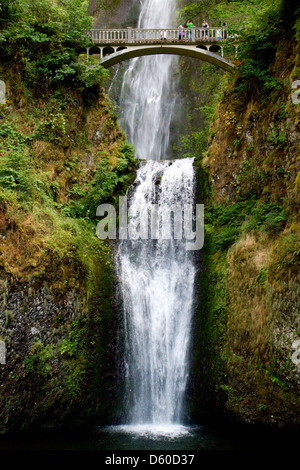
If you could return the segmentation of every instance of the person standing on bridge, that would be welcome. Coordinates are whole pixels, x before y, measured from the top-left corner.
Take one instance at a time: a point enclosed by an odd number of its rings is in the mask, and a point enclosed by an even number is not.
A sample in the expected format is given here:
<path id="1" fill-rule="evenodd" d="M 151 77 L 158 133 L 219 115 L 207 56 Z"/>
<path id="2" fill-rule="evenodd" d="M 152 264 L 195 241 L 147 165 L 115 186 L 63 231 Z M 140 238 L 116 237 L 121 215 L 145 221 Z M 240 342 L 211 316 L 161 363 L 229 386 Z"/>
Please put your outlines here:
<path id="1" fill-rule="evenodd" d="M 187 39 L 192 39 L 192 31 L 191 29 L 193 26 L 192 20 L 188 20 L 187 25 L 186 23 L 187 31 Z"/>
<path id="2" fill-rule="evenodd" d="M 227 26 L 227 23 L 223 20 L 221 24 L 222 28 L 227 28 L 228 24 Z M 225 30 L 223 30 L 223 39 L 226 39 L 227 37 L 227 31 Z"/>
<path id="3" fill-rule="evenodd" d="M 185 28 L 180 24 L 178 27 L 179 31 L 179 39 L 180 41 L 183 37 L 184 39 L 184 31 L 181 31 Z"/>
<path id="4" fill-rule="evenodd" d="M 204 28 L 209 28 L 209 25 L 205 19 L 202 26 Z M 208 36 L 208 31 L 206 31 L 205 34 L 205 36 L 209 37 Z M 202 34 L 202 38 L 204 35 L 204 31 Z"/>

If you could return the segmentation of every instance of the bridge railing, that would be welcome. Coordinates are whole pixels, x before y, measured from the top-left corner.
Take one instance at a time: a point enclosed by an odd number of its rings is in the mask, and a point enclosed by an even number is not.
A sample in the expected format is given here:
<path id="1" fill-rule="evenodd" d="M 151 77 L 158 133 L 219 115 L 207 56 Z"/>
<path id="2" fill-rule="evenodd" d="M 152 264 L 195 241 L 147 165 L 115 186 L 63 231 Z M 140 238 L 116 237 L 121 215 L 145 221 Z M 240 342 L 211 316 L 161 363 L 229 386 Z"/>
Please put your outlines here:
<path id="1" fill-rule="evenodd" d="M 194 27 L 190 29 L 140 29 L 136 28 L 118 29 L 93 29 L 87 32 L 87 34 L 95 44 L 126 44 L 139 43 L 155 43 L 159 41 L 164 41 L 175 42 L 179 41 L 190 42 L 214 41 L 225 40 L 227 39 L 227 27 L 220 27 L 198 28 Z"/>
<path id="2" fill-rule="evenodd" d="M 228 35 L 227 27 L 211 27 L 209 28 L 196 28 L 195 31 L 195 41 L 200 41 L 208 39 L 209 40 L 223 40 L 227 39 Z"/>
<path id="3" fill-rule="evenodd" d="M 121 42 L 128 42 L 128 30 L 126 29 L 121 30 L 113 29 L 115 30 L 110 30 L 102 29 L 104 30 L 96 29 L 92 29 L 91 31 L 87 31 L 87 35 L 96 43 L 108 43 Z"/>

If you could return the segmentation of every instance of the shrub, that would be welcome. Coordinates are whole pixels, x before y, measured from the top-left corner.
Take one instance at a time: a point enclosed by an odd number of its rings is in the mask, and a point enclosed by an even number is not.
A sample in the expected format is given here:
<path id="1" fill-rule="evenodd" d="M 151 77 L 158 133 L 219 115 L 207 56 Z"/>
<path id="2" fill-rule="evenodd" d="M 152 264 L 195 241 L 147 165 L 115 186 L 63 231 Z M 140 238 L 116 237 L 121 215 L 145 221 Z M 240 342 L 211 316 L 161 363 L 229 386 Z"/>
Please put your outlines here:
<path id="1" fill-rule="evenodd" d="M 121 148 L 115 166 L 111 163 L 107 155 L 102 155 L 94 177 L 90 184 L 87 192 L 83 194 L 81 199 L 74 203 L 71 213 L 80 217 L 95 217 L 97 207 L 104 202 L 114 202 L 113 198 L 113 194 L 116 188 L 127 182 L 130 177 L 130 170 L 135 168 L 136 162 L 133 147 L 125 141 Z"/>
<path id="2" fill-rule="evenodd" d="M 273 203 L 258 202 L 253 208 L 250 213 L 249 216 L 243 225 L 243 230 L 247 232 L 252 230 L 256 230 L 267 231 L 273 233 L 280 231 L 286 221 L 286 212 L 282 206 L 277 204 Z"/>
<path id="3" fill-rule="evenodd" d="M 25 81 L 28 87 L 40 86 L 38 88 L 47 88 L 50 84 L 58 82 L 73 83 L 77 81 L 82 86 L 89 87 L 95 83 L 95 74 L 101 77 L 105 75 L 100 65 L 89 69 L 78 64 L 78 51 L 91 43 L 85 32 L 91 28 L 92 18 L 87 15 L 87 3 L 82 0 L 63 0 L 57 3 L 50 0 L 20 0 L 14 2 L 14 7 L 8 7 L 7 1 L 2 8 L 7 20 L 2 25 L 2 30 L 0 36 L 0 50 L 3 57 L 12 60 L 17 59 L 22 68 Z"/>
<path id="4" fill-rule="evenodd" d="M 33 183 L 28 165 L 23 152 L 21 148 L 16 150 L 11 150 L 7 153 L 5 157 L 0 160 L 0 187 L 18 192 L 20 198 L 26 197 L 29 193 L 30 194 L 33 188 Z"/>
<path id="5" fill-rule="evenodd" d="M 261 2 L 260 11 L 256 10 L 249 16 L 244 28 L 240 34 L 239 40 L 238 59 L 241 65 L 239 67 L 239 79 L 237 83 L 236 90 L 238 94 L 250 91 L 257 87 L 266 94 L 271 90 L 277 90 L 281 88 L 281 83 L 269 72 L 269 67 L 275 56 L 277 40 L 287 35 L 293 35 L 294 31 L 292 26 L 299 12 L 291 16 L 288 12 L 287 6 L 285 0 L 275 0 L 272 2 Z"/>

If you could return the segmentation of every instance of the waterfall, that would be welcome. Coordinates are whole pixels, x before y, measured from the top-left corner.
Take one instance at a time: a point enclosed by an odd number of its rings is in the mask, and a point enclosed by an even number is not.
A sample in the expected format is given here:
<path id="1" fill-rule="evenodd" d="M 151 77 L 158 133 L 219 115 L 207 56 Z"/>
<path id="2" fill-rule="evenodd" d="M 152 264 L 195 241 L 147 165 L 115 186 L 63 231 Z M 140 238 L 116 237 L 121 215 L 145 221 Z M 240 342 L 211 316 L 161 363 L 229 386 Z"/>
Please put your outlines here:
<path id="1" fill-rule="evenodd" d="M 144 237 L 141 232 L 150 226 L 149 213 L 154 204 L 158 209 L 158 220 L 171 220 L 170 207 L 182 208 L 193 205 L 195 178 L 192 159 L 170 161 L 166 160 L 170 129 L 175 97 L 170 74 L 174 57 L 165 55 L 134 59 L 125 73 L 122 89 L 123 110 L 123 126 L 127 132 L 127 137 L 135 146 L 137 157 L 148 160 L 139 168 L 129 199 L 129 225 L 139 215 L 139 231 L 141 236 L 120 241 L 116 261 L 124 312 L 125 353 L 127 420 L 127 426 L 163 426 L 164 432 L 169 425 L 178 428 L 183 418 L 183 406 L 188 374 L 188 361 L 195 273 L 194 252 L 186 250 L 186 241 L 177 237 Z M 175 0 L 142 0 L 138 27 L 149 28 L 166 28 L 171 26 L 175 16 Z M 170 230 L 175 233 L 175 223 L 173 219 Z"/>
<path id="2" fill-rule="evenodd" d="M 123 112 L 121 119 L 121 123 L 127 135 L 128 140 L 134 144 L 137 157 L 145 159 L 158 160 L 166 158 L 169 143 L 170 127 L 174 109 L 176 96 L 174 88 L 174 81 L 170 79 L 172 65 L 177 63 L 177 58 L 170 55 L 160 56 L 155 54 L 154 56 L 138 58 L 132 60 L 124 75 L 121 93 L 121 105 Z M 175 11 L 176 0 L 142 0 L 138 28 L 165 28 L 174 27 Z"/>
<path id="3" fill-rule="evenodd" d="M 182 417 L 182 407 L 188 372 L 188 356 L 195 271 L 192 253 L 186 249 L 185 241 L 170 236 L 170 239 L 142 240 L 125 240 L 120 243 L 118 257 L 118 268 L 124 306 L 126 343 L 125 348 L 125 356 L 127 371 L 127 398 L 130 403 L 130 422 L 136 424 L 150 423 L 155 424 L 166 424 L 179 423 Z M 193 204 L 194 194 L 194 180 L 193 159 L 185 159 L 172 162 L 148 162 L 138 170 L 134 191 L 130 199 L 129 215 L 139 214 L 143 219 L 140 226 L 147 226 L 148 214 L 153 204 L 157 204 L 160 210 L 159 217 L 169 216 L 164 212 L 175 206 L 183 208 L 187 204 Z"/>

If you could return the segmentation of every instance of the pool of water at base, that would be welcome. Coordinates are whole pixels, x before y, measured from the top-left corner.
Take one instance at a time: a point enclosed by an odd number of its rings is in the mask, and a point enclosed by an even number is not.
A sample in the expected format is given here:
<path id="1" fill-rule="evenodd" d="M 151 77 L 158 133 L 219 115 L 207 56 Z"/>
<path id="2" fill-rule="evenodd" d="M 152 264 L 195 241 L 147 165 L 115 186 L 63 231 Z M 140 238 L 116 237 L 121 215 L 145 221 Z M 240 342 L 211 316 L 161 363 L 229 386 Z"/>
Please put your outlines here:
<path id="1" fill-rule="evenodd" d="M 244 426 L 234 426 L 222 423 L 223 424 L 186 426 L 181 425 L 161 426 L 146 425 L 140 426 L 98 426 L 87 432 L 60 432 L 56 431 L 38 432 L 22 432 L 0 436 L 0 451 L 38 451 L 42 450 L 55 451 L 68 450 L 117 451 L 140 450 L 147 451 L 152 450 L 173 451 L 188 450 L 192 451 L 211 450 L 266 450 L 270 449 L 291 450 L 298 448 L 300 435 L 298 431 L 290 432 L 276 431 Z"/>

